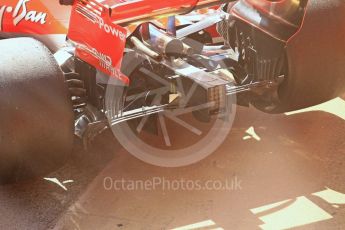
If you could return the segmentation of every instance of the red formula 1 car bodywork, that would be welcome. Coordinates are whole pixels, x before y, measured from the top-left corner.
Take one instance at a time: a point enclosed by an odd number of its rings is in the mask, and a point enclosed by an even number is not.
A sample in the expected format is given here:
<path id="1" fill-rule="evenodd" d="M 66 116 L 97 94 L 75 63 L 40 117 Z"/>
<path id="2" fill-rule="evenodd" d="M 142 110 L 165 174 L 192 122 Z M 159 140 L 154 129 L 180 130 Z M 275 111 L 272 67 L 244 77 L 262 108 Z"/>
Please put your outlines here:
<path id="1" fill-rule="evenodd" d="M 127 36 L 137 25 L 129 25 L 141 20 L 154 19 L 164 16 L 161 23 L 165 24 L 167 15 L 179 13 L 188 13 L 196 7 L 203 8 L 221 2 L 217 0 L 211 1 L 180 0 L 160 2 L 154 1 L 112 1 L 98 1 L 76 2 L 73 7 L 63 6 L 57 1 L 21 0 L 2 0 L 0 7 L 0 33 L 4 36 L 32 36 L 42 41 L 54 50 L 62 47 L 65 43 L 66 33 L 70 39 L 78 44 L 76 52 L 77 56 L 103 71 L 107 74 L 119 78 L 127 85 L 128 81 L 125 76 L 121 74 L 120 69 L 123 53 L 126 42 Z M 214 29 L 208 29 L 214 36 L 219 36 Z M 102 60 L 111 63 L 110 65 L 102 63 Z M 116 49 L 109 49 L 109 47 L 116 47 Z"/>
<path id="2" fill-rule="evenodd" d="M 214 117 L 225 122 L 233 103 L 247 106 L 252 105 L 265 112 L 279 113 L 312 105 L 328 100 L 343 90 L 343 68 L 345 61 L 345 30 L 338 30 L 345 25 L 345 3 L 335 0 L 285 0 L 277 1 L 255 0 L 171 0 L 167 1 L 145 0 L 70 0 L 51 1 L 34 0 L 0 0 L 0 59 L 0 73 L 3 77 L 0 86 L 4 88 L 2 98 L 12 98 L 13 89 L 24 87 L 23 93 L 5 105 L 14 104 L 16 108 L 21 108 L 20 97 L 30 101 L 23 104 L 40 102 L 36 98 L 59 99 L 48 111 L 50 115 L 34 111 L 47 109 L 52 101 L 38 104 L 30 115 L 21 119 L 32 127 L 42 125 L 41 130 L 50 130 L 53 124 L 59 124 L 63 132 L 55 137 L 45 137 L 48 144 L 38 144 L 33 147 L 13 148 L 14 144 L 23 140 L 14 132 L 16 128 L 10 118 L 19 116 L 15 110 L 7 109 L 1 113 L 6 114 L 3 125 L 9 141 L 2 149 L 6 149 L 6 154 L 0 155 L 0 175 L 5 175 L 9 168 L 1 163 L 13 155 L 18 156 L 24 167 L 35 168 L 23 156 L 25 151 L 33 153 L 29 156 L 49 160 L 52 156 L 57 157 L 57 153 L 68 149 L 70 120 L 74 120 L 75 134 L 83 139 L 85 144 L 104 129 L 128 124 L 126 128 L 113 130 L 114 134 L 128 151 L 144 161 L 162 166 L 180 166 L 195 162 L 203 158 L 206 152 L 212 152 L 217 146 L 205 147 L 205 143 L 221 143 L 220 133 L 224 134 L 224 122 L 214 130 Z M 162 114 L 200 137 L 181 148 L 172 147 L 172 139 L 168 138 L 169 127 L 162 118 Z M 210 124 L 208 131 L 214 139 L 217 135 L 217 141 L 205 141 L 201 131 L 177 117 L 186 112 L 199 121 Z M 149 138 L 140 134 L 143 129 L 161 135 L 165 146 L 158 148 L 146 143 Z M 31 94 L 32 88 L 20 83 L 32 78 L 33 85 L 45 85 L 39 88 L 40 96 Z M 73 115 L 53 116 L 69 108 L 71 102 Z M 66 82 L 69 94 L 57 86 L 62 79 Z M 32 40 L 10 39 L 16 37 L 32 37 L 41 41 L 44 45 Z M 46 76 L 56 76 L 55 84 L 45 82 Z M 48 146 L 50 154 L 36 156 L 36 152 L 40 152 Z M 29 141 L 36 143 L 42 135 L 35 133 Z M 22 56 L 12 53 L 11 50 L 23 50 Z M 55 54 L 53 59 L 45 47 Z M 67 96 L 71 100 L 61 100 Z M 192 158 L 190 153 L 198 153 Z M 236 95 L 237 102 L 231 99 Z M 46 64 L 41 60 L 49 60 Z"/>
<path id="3" fill-rule="evenodd" d="M 69 22 L 70 8 L 62 6 L 56 1 L 49 1 L 49 3 L 46 1 L 8 0 L 1 1 L 0 9 L 1 29 L 2 33 L 22 33 L 35 35 L 58 34 L 66 34 Z"/>
<path id="4" fill-rule="evenodd" d="M 65 44 L 65 38 L 68 31 L 69 20 L 71 11 L 70 7 L 60 5 L 58 1 L 32 1 L 22 0 L 18 1 L 14 0 L 3 0 L 0 4 L 0 36 L 5 37 L 31 36 L 40 40 L 53 50 L 56 50 Z"/>

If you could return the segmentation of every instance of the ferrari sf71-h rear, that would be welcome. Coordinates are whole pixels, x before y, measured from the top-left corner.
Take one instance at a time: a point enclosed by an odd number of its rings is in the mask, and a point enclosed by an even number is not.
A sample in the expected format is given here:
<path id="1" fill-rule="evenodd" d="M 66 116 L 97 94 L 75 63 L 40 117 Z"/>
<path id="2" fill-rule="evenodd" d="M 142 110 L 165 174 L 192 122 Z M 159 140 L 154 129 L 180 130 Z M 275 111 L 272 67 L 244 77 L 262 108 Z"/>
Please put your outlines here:
<path id="1" fill-rule="evenodd" d="M 283 112 L 318 104 L 338 95 L 344 87 L 343 69 L 345 65 L 345 2 L 337 0 L 285 0 L 277 1 L 255 0 L 183 0 L 158 1 L 154 0 L 60 0 L 61 6 L 57 1 L 21 0 L 1 0 L 0 7 L 0 65 L 0 106 L 1 122 L 0 171 L 1 181 L 44 173 L 59 165 L 72 147 L 74 120 L 74 132 L 87 147 L 92 139 L 107 128 L 111 128 L 114 134 L 128 151 L 143 161 L 160 166 L 181 166 L 197 162 L 215 150 L 222 142 L 230 129 L 237 104 L 249 106 L 251 104 L 263 111 L 271 113 Z M 169 132 L 179 129 L 179 135 L 170 137 Z M 215 27 L 223 39 L 219 42 Z M 55 42 L 57 37 L 63 38 L 63 43 Z M 30 38 L 12 38 L 25 36 Z"/>

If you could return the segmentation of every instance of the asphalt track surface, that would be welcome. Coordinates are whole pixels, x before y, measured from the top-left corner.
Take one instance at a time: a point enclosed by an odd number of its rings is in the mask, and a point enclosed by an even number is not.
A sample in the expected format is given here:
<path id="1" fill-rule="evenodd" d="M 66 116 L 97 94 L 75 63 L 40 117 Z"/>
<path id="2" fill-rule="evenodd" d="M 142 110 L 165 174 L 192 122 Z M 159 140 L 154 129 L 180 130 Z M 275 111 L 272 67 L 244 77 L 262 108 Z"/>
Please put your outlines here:
<path id="1" fill-rule="evenodd" d="M 196 164 L 180 168 L 162 168 L 146 164 L 133 157 L 123 149 L 110 132 L 106 132 L 97 138 L 90 149 L 86 153 L 79 144 L 75 145 L 73 156 L 64 167 L 46 177 L 11 185 L 0 185 L 0 229 L 184 229 L 281 229 L 285 228 L 302 229 L 345 229 L 345 101 L 339 98 L 318 108 L 291 114 L 268 115 L 251 108 L 238 108 L 233 128 L 223 145 L 212 155 Z M 225 190 L 167 189 L 159 188 L 147 190 L 141 189 L 109 189 L 104 186 L 104 179 L 135 181 L 147 181 L 157 177 L 172 181 L 176 180 L 201 181 L 230 181 L 230 187 Z"/>

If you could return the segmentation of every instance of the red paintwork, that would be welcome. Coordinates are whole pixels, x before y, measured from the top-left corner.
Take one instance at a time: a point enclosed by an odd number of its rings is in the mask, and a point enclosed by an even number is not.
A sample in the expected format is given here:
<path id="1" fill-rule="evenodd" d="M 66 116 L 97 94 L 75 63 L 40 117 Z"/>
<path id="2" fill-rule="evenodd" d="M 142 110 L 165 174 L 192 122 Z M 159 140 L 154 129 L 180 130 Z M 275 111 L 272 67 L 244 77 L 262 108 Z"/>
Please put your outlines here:
<path id="1" fill-rule="evenodd" d="M 91 13 L 94 9 L 89 9 L 88 5 L 84 5 L 78 2 L 73 6 L 68 35 L 69 39 L 76 43 L 76 56 L 100 70 L 113 77 L 115 77 L 124 83 L 129 84 L 128 78 L 121 73 L 120 70 L 123 53 L 125 47 L 127 30 L 124 28 L 112 23 L 108 14 L 103 14 Z"/>
<path id="2" fill-rule="evenodd" d="M 143 19 L 158 15 L 170 14 L 178 12 L 182 12 L 186 13 L 194 8 L 194 6 L 208 2 L 215 2 L 215 0 L 171 0 L 167 1 L 147 0 L 138 1 L 128 0 L 91 0 L 87 1 L 76 1 L 73 7 L 68 36 L 71 40 L 77 43 L 77 50 L 76 55 L 83 60 L 108 74 L 120 80 L 125 84 L 129 84 L 129 79 L 120 72 L 121 63 L 126 41 L 127 30 L 119 26 L 118 23 L 123 23 L 137 19 Z"/>
<path id="3" fill-rule="evenodd" d="M 60 6 L 56 0 L 55 3 L 37 0 L 0 0 L 0 32 L 43 35 L 44 34 L 67 34 L 66 20 L 68 20 L 69 16 L 67 7 Z"/>
<path id="4" fill-rule="evenodd" d="M 219 0 L 170 0 L 166 1 L 148 0 L 75 0 L 72 10 L 68 7 L 59 5 L 58 0 L 0 0 L 0 33 L 29 34 L 36 35 L 67 34 L 69 39 L 76 44 L 76 56 L 105 73 L 120 80 L 125 84 L 129 84 L 128 78 L 120 72 L 121 63 L 127 36 L 128 28 L 119 26 L 120 24 L 141 20 L 160 17 L 178 13 L 187 13 L 195 8 L 195 6 L 203 6 L 206 4 L 216 4 Z M 65 24 L 68 20 L 70 22 L 69 27 Z"/>
<path id="5" fill-rule="evenodd" d="M 124 0 L 106 0 L 101 3 L 107 5 L 112 9 L 111 18 L 116 22 L 120 22 L 125 19 L 134 18 L 140 16 L 149 15 L 153 15 L 157 16 L 159 15 L 163 15 L 169 12 L 175 12 L 179 11 L 185 13 L 193 9 L 193 8 L 198 2 L 198 0 L 171 0 L 167 1 L 147 0 L 142 1 Z"/>

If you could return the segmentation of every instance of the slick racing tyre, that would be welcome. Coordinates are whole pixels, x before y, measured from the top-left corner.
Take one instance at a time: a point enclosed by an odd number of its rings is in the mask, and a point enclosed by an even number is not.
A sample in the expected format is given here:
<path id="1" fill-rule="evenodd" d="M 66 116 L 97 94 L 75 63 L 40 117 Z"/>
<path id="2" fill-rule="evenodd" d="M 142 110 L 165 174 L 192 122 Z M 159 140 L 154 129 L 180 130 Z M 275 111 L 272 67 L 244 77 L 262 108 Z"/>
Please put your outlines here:
<path id="1" fill-rule="evenodd" d="M 42 44 L 36 40 L 29 38 L 16 38 L 0 40 L 0 163 L 0 183 L 7 183 L 41 175 L 51 172 L 61 166 L 69 155 L 71 151 L 74 137 L 73 130 L 73 123 L 74 119 L 69 95 L 64 82 L 63 74 L 49 50 Z"/>
<path id="2" fill-rule="evenodd" d="M 279 87 L 276 96 L 277 100 L 273 102 L 257 101 L 253 103 L 256 107 L 263 111 L 271 113 L 281 113 L 304 108 L 322 103 L 339 96 L 345 92 L 345 77 L 344 73 L 345 59 L 345 30 L 343 29 L 345 25 L 345 17 L 344 13 L 345 7 L 345 2 L 334 0 L 327 1 L 321 0 L 313 0 L 308 2 L 304 19 L 301 27 L 297 33 L 287 41 L 285 49 L 286 51 L 286 70 L 284 70 L 286 78 Z"/>

